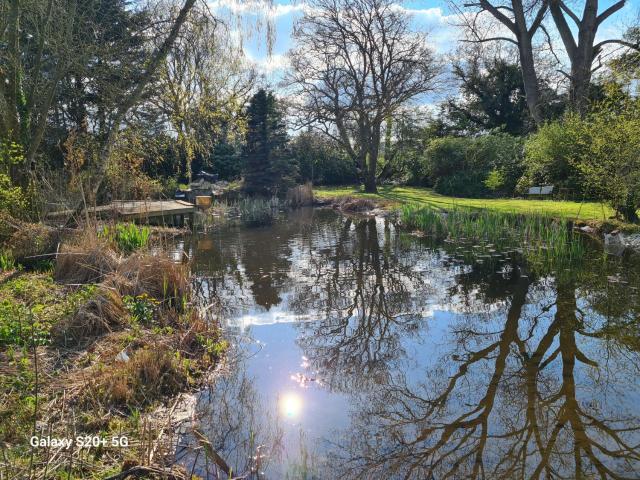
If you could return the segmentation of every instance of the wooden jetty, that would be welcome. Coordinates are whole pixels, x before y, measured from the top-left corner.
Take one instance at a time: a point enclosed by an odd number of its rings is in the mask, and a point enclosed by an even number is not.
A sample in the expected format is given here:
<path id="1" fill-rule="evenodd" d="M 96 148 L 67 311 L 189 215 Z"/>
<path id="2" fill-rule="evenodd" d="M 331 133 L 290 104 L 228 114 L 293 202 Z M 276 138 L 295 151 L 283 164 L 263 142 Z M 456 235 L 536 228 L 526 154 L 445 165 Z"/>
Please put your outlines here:
<path id="1" fill-rule="evenodd" d="M 136 201 L 114 200 L 110 204 L 88 208 L 89 214 L 99 219 L 104 219 L 111 218 L 124 221 L 144 221 L 149 223 L 176 226 L 185 226 L 185 220 L 192 224 L 194 215 L 196 210 L 196 206 L 188 202 L 180 200 L 146 200 Z M 67 218 L 74 213 L 70 210 L 53 212 L 48 216 L 53 219 L 58 218 Z"/>

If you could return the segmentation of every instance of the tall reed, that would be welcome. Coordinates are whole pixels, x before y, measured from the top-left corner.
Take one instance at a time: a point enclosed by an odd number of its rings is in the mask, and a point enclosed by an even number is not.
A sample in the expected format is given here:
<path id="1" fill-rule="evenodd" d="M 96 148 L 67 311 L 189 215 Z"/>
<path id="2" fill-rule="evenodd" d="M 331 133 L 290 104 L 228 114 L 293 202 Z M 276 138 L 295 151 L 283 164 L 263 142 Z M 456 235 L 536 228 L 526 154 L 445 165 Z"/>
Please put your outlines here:
<path id="1" fill-rule="evenodd" d="M 432 209 L 413 205 L 406 205 L 402 207 L 401 217 L 403 224 L 409 228 L 417 229 L 439 239 L 448 239 L 452 241 L 470 241 L 492 243 L 500 247 L 519 248 L 526 252 L 528 258 L 536 262 L 573 260 L 581 257 L 584 251 L 583 243 L 575 236 L 567 222 L 553 218 L 544 214 L 532 214 L 524 215 L 486 210 L 476 211 L 458 208 L 443 212 L 436 211 Z"/>
<path id="2" fill-rule="evenodd" d="M 288 208 L 287 202 L 280 200 L 276 195 L 270 198 L 258 197 L 247 197 L 239 199 L 236 205 L 241 220 L 245 225 L 254 226 L 269 225 L 275 220 L 281 210 Z"/>

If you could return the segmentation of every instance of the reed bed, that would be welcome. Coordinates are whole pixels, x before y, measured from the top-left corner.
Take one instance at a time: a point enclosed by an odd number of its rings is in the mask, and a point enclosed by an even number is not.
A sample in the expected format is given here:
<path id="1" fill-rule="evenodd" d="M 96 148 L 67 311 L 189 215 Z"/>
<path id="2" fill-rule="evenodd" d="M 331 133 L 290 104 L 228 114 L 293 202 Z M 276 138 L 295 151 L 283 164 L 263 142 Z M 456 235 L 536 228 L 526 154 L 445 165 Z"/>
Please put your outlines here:
<path id="1" fill-rule="evenodd" d="M 523 215 L 485 210 L 478 211 L 456 208 L 446 211 L 436 211 L 427 207 L 420 207 L 413 205 L 404 205 L 401 212 L 401 221 L 407 228 L 419 230 L 438 239 L 446 239 L 450 241 L 469 241 L 494 244 L 501 248 L 521 248 L 530 260 L 544 262 L 548 260 L 559 261 L 569 261 L 581 258 L 584 252 L 584 244 L 573 232 L 569 223 L 544 214 L 536 214 Z"/>

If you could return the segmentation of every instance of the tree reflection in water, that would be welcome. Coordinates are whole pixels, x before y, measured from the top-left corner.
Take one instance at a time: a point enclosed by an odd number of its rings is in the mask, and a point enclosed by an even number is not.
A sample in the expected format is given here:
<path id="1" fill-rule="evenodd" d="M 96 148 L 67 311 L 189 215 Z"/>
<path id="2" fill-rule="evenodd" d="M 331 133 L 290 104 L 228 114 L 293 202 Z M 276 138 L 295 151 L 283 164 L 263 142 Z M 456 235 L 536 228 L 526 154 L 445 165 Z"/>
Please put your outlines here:
<path id="1" fill-rule="evenodd" d="M 619 343 L 621 339 L 637 333 L 637 326 L 631 331 L 616 330 L 584 301 L 584 306 L 578 307 L 575 275 L 562 274 L 552 286 L 546 278 L 536 282 L 517 267 L 507 276 L 491 276 L 482 283 L 495 293 L 497 279 L 504 279 L 503 291 L 510 295 L 507 308 L 493 313 L 494 320 L 487 322 L 481 317 L 465 316 L 460 325 L 452 325 L 450 349 L 425 375 L 424 382 L 409 384 L 397 375 L 368 396 L 365 408 L 355 413 L 351 437 L 331 463 L 342 465 L 341 478 L 638 478 L 640 463 L 640 410 L 637 405 L 638 381 L 638 349 L 633 345 Z M 474 274 L 458 276 L 459 282 L 476 281 Z M 482 290 L 482 286 L 466 284 L 464 291 Z M 487 306 L 487 297 L 477 298 Z M 538 301 L 534 304 L 528 302 L 530 296 Z"/>
<path id="2" fill-rule="evenodd" d="M 640 478 L 639 311 L 640 267 L 596 255 L 581 260 L 578 265 L 557 265 L 539 269 L 517 254 L 482 261 L 460 260 L 455 245 L 432 245 L 399 234 L 388 220 L 343 218 L 326 213 L 308 222 L 299 219 L 260 233 L 250 240 L 239 237 L 231 241 L 233 252 L 223 247 L 216 254 L 220 283 L 231 299 L 240 290 L 254 294 L 254 303 L 268 309 L 275 305 L 309 321 L 299 322 L 297 343 L 327 389 L 351 396 L 352 425 L 343 425 L 310 478 L 406 479 L 439 478 Z M 275 237 L 256 260 L 255 246 L 264 241 L 264 235 Z M 255 419 L 256 404 L 249 401 L 255 413 L 244 412 L 236 418 Z M 263 277 L 270 268 L 276 274 Z M 219 412 L 211 411 L 212 423 Z"/>
<path id="3" fill-rule="evenodd" d="M 325 250 L 323 255 L 311 259 L 311 267 L 314 272 L 314 285 L 298 285 L 288 306 L 298 314 L 321 313 L 322 321 L 299 323 L 300 334 L 298 342 L 316 371 L 320 372 L 324 381 L 330 388 L 349 392 L 364 389 L 369 385 L 386 383 L 393 360 L 404 355 L 401 338 L 412 334 L 423 326 L 423 311 L 429 299 L 430 288 L 416 270 L 410 254 L 401 255 L 397 237 L 391 237 L 389 221 L 384 222 L 382 239 L 375 218 L 354 222 L 346 218 L 334 249 Z"/>

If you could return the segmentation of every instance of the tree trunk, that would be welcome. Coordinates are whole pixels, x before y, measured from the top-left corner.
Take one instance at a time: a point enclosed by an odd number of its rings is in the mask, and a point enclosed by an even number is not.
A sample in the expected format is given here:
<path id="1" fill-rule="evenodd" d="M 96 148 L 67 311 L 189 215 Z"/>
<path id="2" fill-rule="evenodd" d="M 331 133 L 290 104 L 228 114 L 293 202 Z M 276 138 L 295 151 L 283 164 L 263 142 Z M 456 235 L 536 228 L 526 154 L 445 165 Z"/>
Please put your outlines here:
<path id="1" fill-rule="evenodd" d="M 365 171 L 365 192 L 370 193 L 377 193 L 376 176 L 377 165 L 380 143 L 380 135 L 381 125 L 374 125 L 372 133 L 369 139 L 368 158 Z"/>
<path id="2" fill-rule="evenodd" d="M 20 122 L 18 110 L 20 96 L 19 92 L 20 88 L 21 64 L 19 35 L 20 29 L 20 0 L 12 0 L 9 7 L 8 26 L 8 46 L 9 68 L 6 69 L 6 80 L 7 98 L 6 102 L 8 111 L 5 120 L 8 135 L 14 141 L 20 143 Z M 0 81 L 4 81 L 1 77 Z"/>
<path id="3" fill-rule="evenodd" d="M 592 66 L 594 59 L 594 47 L 595 33 L 597 28 L 595 25 L 596 20 L 595 13 L 587 15 L 585 10 L 585 16 L 578 35 L 579 41 L 574 55 L 570 57 L 571 63 L 571 78 L 569 95 L 571 107 L 582 116 L 586 113 L 589 105 L 589 87 L 591 82 L 592 72 Z"/>
<path id="4" fill-rule="evenodd" d="M 536 124 L 540 126 L 544 120 L 540 106 L 540 95 L 538 82 L 533 55 L 531 39 L 527 32 L 518 35 L 519 39 L 518 43 L 520 60 L 527 105 L 531 116 Z"/>
<path id="5" fill-rule="evenodd" d="M 553 0 L 550 4 L 550 9 L 556 26 L 559 32 L 571 64 L 569 94 L 570 108 L 583 116 L 589 107 L 589 87 L 591 82 L 593 63 L 595 55 L 594 43 L 599 24 L 609 15 L 605 12 L 604 17 L 598 18 L 598 0 L 587 0 L 583 11 L 582 18 L 575 22 L 578 24 L 577 43 L 569 25 L 566 20 L 562 5 L 559 0 Z"/>
<path id="6" fill-rule="evenodd" d="M 621 214 L 624 220 L 631 223 L 637 223 L 640 219 L 637 213 L 638 207 L 633 200 L 629 194 L 627 201 L 625 205 L 618 206 L 616 210 Z"/>

